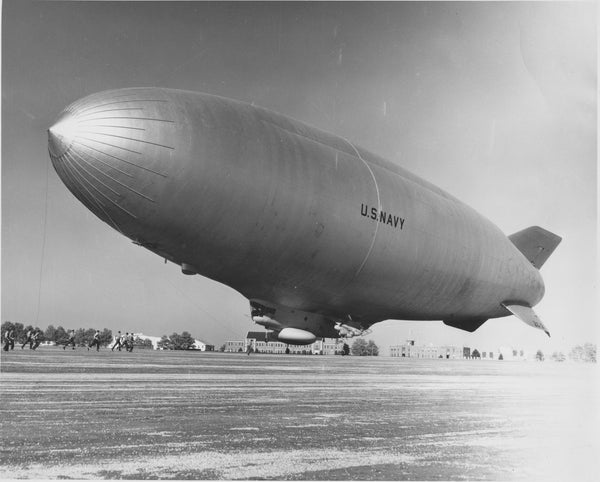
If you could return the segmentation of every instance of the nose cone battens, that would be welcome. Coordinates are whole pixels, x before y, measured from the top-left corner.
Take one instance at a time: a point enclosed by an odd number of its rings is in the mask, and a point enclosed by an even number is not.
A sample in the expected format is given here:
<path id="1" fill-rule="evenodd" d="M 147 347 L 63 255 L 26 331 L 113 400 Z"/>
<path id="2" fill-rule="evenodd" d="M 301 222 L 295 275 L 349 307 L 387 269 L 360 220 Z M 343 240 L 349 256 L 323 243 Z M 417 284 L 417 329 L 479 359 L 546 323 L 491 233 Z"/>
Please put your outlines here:
<path id="1" fill-rule="evenodd" d="M 51 155 L 55 157 L 59 157 L 65 154 L 68 150 L 75 136 L 75 132 L 76 124 L 71 117 L 67 115 L 56 122 L 53 126 L 48 129 L 48 147 Z"/>
<path id="2" fill-rule="evenodd" d="M 127 89 L 103 92 L 86 97 L 67 107 L 48 131 L 48 149 L 54 168 L 61 179 L 73 194 L 96 215 L 121 231 L 119 227 L 137 217 L 156 201 L 152 190 L 160 181 L 166 178 L 166 166 L 175 149 L 172 139 L 174 122 L 169 115 L 169 99 L 161 89 L 143 88 L 139 89 Z"/>

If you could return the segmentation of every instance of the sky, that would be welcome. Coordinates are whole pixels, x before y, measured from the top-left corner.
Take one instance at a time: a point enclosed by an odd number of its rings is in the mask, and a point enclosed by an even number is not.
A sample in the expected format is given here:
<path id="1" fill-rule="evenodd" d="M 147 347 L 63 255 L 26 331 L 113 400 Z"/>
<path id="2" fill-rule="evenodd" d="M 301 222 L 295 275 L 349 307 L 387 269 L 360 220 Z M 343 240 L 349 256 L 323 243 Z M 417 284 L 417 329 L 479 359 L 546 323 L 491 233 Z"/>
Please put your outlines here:
<path id="1" fill-rule="evenodd" d="M 489 321 L 472 335 L 436 322 L 386 321 L 374 326 L 370 335 L 386 355 L 388 346 L 414 338 L 418 344 L 457 344 L 491 351 L 503 346 L 549 352 L 596 340 L 598 333 L 597 258 L 597 6 L 593 3 L 508 2 L 281 3 L 169 2 L 37 2 L 6 0 L 2 1 L 2 242 L 1 317 L 7 320 L 40 326 L 91 327 L 140 332 L 155 336 L 188 330 L 197 338 L 216 345 L 243 338 L 248 330 L 261 329 L 250 320 L 248 302 L 232 289 L 202 277 L 181 275 L 180 268 L 137 246 L 98 219 L 70 194 L 49 164 L 46 130 L 66 105 L 88 94 L 113 88 L 156 86 L 206 92 L 260 105 L 341 136 L 404 167 L 454 195 L 495 223 L 507 235 L 536 224 L 563 237 L 563 241 L 542 269 L 547 294 L 535 309 L 552 334 L 552 339 L 512 317 Z"/>

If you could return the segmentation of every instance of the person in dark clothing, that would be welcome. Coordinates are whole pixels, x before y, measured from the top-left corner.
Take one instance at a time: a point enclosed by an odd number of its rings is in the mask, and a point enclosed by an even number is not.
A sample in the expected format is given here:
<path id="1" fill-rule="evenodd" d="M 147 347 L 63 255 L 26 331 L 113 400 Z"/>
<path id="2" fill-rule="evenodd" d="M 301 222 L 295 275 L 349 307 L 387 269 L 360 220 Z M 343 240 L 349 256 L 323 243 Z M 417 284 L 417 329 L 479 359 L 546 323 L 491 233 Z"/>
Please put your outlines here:
<path id="1" fill-rule="evenodd" d="M 122 336 L 120 331 L 118 331 L 118 333 L 115 337 L 115 341 L 112 347 L 111 346 L 111 351 L 114 351 L 115 347 L 116 348 L 120 351 L 121 351 L 122 343 Z"/>
<path id="2" fill-rule="evenodd" d="M 34 350 L 38 348 L 41 342 L 42 338 L 42 332 L 39 330 L 37 330 L 33 333 L 32 338 L 30 344 L 30 349 Z"/>
<path id="3" fill-rule="evenodd" d="M 92 341 L 88 347 L 88 350 L 93 347 L 96 346 L 96 350 L 99 351 L 100 345 L 100 333 L 97 329 L 93 337 Z"/>
<path id="4" fill-rule="evenodd" d="M 10 328 L 5 331 L 4 336 L 4 348 L 3 346 L 4 351 L 9 351 L 9 349 L 14 350 L 15 332 L 14 328 Z"/>
<path id="5" fill-rule="evenodd" d="M 70 330 L 68 335 L 69 337 L 67 341 L 63 347 L 63 350 L 65 350 L 67 346 L 72 345 L 72 349 L 75 350 L 75 332 L 74 330 Z"/>
<path id="6" fill-rule="evenodd" d="M 26 332 L 26 339 L 23 344 L 22 343 L 21 349 L 24 349 L 24 346 L 28 344 L 29 342 L 30 346 L 30 350 L 31 349 L 33 344 L 32 342 L 33 330 L 32 331 L 31 329 Z"/>

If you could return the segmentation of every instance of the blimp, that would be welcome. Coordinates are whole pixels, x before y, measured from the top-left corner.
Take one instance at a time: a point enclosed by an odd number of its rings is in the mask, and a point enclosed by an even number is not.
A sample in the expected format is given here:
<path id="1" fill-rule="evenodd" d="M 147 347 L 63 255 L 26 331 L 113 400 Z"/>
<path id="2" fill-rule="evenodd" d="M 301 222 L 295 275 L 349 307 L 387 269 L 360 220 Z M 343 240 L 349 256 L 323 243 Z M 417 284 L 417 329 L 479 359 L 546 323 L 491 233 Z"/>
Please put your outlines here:
<path id="1" fill-rule="evenodd" d="M 48 150 L 54 169 L 71 193 L 100 219 L 138 245 L 181 267 L 181 273 L 206 277 L 233 288 L 248 300 L 251 320 L 269 330 L 271 339 L 294 344 L 309 344 L 322 337 L 345 338 L 366 334 L 374 324 L 386 320 L 438 320 L 452 327 L 473 332 L 487 320 L 513 315 L 531 326 L 549 332 L 532 308 L 543 298 L 545 287 L 539 270 L 561 241 L 560 237 L 536 225 L 507 236 L 477 211 L 428 181 L 340 136 L 329 133 L 278 113 L 243 102 L 204 93 L 151 87 L 111 90 L 90 95 L 67 106 L 48 130 Z"/>

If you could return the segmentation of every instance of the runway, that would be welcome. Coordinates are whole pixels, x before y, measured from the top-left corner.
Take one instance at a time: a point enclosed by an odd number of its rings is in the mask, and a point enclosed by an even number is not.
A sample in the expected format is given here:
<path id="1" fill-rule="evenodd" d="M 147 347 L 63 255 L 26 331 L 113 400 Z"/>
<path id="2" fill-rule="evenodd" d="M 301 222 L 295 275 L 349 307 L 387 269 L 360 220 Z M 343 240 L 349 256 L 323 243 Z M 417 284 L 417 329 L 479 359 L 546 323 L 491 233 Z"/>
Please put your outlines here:
<path id="1" fill-rule="evenodd" d="M 1 355 L 1 378 L 0 478 L 57 479 L 224 479 L 345 480 L 598 480 L 598 396 L 595 382 L 596 366 L 569 363 L 406 359 L 379 357 L 288 356 L 182 352 L 136 351 L 132 353 L 45 348 L 34 352 L 18 349 Z"/>

